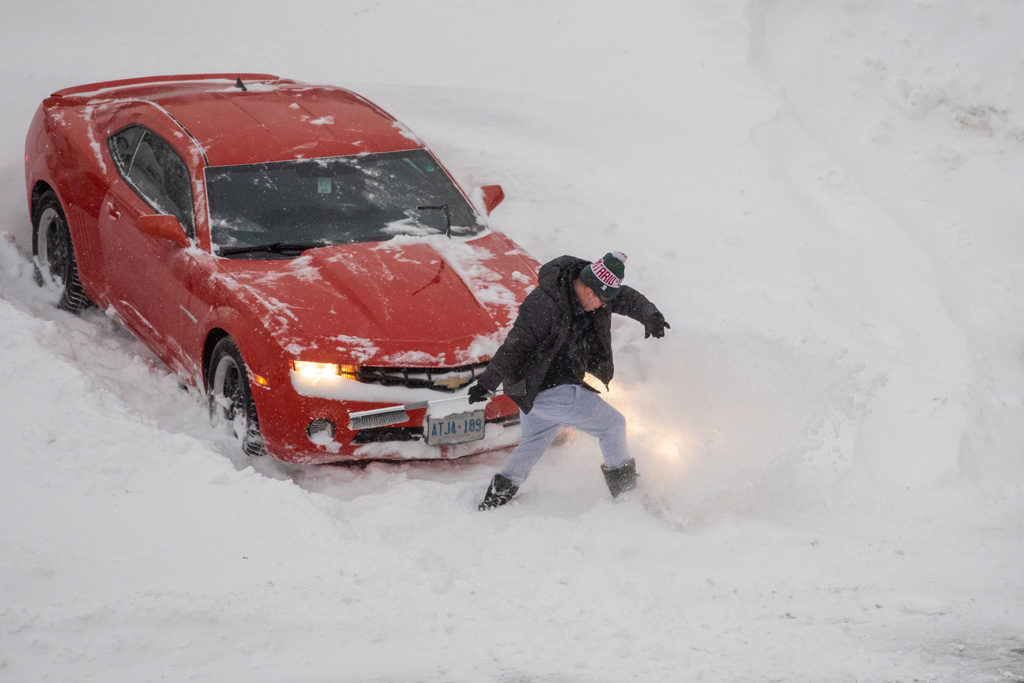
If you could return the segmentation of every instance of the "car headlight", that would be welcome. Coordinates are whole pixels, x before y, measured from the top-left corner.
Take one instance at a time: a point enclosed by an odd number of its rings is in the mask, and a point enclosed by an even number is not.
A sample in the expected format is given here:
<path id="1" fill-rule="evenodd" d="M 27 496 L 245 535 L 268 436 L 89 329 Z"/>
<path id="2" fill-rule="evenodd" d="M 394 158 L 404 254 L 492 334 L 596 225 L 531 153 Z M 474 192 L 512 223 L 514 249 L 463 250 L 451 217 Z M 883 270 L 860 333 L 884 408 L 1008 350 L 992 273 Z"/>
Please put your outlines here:
<path id="1" fill-rule="evenodd" d="M 347 379 L 357 379 L 360 366 L 329 363 L 294 360 L 290 363 L 294 371 L 303 379 L 314 383 L 324 380 L 331 380 L 339 377 Z"/>
<path id="2" fill-rule="evenodd" d="M 339 373 L 339 365 L 332 363 L 327 363 L 293 360 L 292 368 L 305 380 L 314 381 L 336 377 Z"/>

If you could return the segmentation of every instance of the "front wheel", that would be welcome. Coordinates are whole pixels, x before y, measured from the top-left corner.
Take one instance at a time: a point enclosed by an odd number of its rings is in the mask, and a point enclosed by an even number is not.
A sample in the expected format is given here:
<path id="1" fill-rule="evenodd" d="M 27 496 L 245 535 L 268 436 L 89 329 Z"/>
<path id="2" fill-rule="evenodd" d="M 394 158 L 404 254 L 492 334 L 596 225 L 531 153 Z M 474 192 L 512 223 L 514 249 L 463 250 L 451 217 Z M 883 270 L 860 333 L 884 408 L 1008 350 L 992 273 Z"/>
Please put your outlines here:
<path id="1" fill-rule="evenodd" d="M 207 373 L 208 406 L 211 423 L 216 427 L 224 426 L 238 441 L 243 452 L 251 456 L 260 456 L 266 453 L 264 443 L 259 429 L 255 405 L 252 398 L 247 370 L 237 345 L 228 336 L 218 342 L 214 348 Z"/>
<path id="2" fill-rule="evenodd" d="M 33 251 L 36 281 L 43 286 L 51 286 L 62 292 L 58 305 L 62 309 L 75 313 L 79 312 L 91 304 L 82 289 L 66 217 L 56 196 L 52 191 L 48 191 L 41 198 L 36 213 L 36 219 L 33 229 Z"/>

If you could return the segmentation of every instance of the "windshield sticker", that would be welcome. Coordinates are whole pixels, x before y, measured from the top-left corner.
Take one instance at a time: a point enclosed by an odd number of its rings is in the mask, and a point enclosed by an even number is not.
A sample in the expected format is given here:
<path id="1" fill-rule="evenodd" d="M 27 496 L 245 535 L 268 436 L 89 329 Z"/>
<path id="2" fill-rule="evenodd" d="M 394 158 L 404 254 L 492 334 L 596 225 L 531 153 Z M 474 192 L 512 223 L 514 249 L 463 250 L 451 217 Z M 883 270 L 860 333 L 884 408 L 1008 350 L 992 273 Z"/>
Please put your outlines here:
<path id="1" fill-rule="evenodd" d="M 332 191 L 332 179 L 328 177 L 318 177 L 318 193 L 323 194 L 330 194 Z"/>
<path id="2" fill-rule="evenodd" d="M 412 169 L 421 175 L 425 175 L 423 170 L 411 159 L 407 157 L 400 159 L 407 165 Z"/>

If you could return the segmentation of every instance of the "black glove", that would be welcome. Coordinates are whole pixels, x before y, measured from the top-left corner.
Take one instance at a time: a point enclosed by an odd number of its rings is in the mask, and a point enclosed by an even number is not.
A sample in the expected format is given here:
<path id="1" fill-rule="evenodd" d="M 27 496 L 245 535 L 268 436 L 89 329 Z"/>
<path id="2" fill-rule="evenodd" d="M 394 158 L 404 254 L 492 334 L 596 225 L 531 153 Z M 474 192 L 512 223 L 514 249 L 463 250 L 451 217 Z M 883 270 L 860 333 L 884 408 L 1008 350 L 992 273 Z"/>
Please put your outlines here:
<path id="1" fill-rule="evenodd" d="M 662 312 L 656 312 L 645 324 L 645 339 L 653 335 L 656 338 L 661 338 L 665 335 L 665 330 L 670 328 L 670 325 L 666 322 Z"/>
<path id="2" fill-rule="evenodd" d="M 478 383 L 471 385 L 468 391 L 469 403 L 474 403 L 487 401 L 491 392 Z"/>

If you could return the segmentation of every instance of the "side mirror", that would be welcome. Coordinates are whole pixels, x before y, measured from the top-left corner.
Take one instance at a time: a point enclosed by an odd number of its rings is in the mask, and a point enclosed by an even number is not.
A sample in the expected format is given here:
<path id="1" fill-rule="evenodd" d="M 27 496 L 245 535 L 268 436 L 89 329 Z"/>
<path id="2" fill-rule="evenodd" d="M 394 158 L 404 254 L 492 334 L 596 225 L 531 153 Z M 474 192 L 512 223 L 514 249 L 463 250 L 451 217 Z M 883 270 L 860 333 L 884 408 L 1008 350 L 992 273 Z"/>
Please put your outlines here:
<path id="1" fill-rule="evenodd" d="M 480 188 L 482 198 L 482 202 L 486 212 L 488 215 L 504 200 L 505 196 L 503 189 L 500 185 L 487 185 Z"/>
<path id="2" fill-rule="evenodd" d="M 138 231 L 151 236 L 169 241 L 183 248 L 190 246 L 190 242 L 182 226 L 175 216 L 167 214 L 160 215 L 149 215 L 140 217 L 137 224 Z"/>

